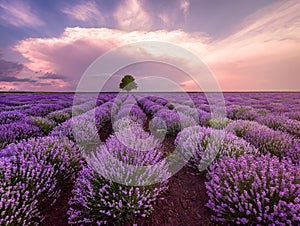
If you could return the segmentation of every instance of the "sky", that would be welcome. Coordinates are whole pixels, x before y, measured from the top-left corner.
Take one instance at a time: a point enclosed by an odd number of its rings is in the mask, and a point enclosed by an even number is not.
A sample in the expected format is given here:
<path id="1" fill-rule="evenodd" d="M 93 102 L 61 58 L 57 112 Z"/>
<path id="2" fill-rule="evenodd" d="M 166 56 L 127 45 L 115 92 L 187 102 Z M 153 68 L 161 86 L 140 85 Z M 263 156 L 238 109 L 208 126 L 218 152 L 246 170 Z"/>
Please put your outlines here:
<path id="1" fill-rule="evenodd" d="M 76 91 L 80 82 L 95 62 L 110 52 L 127 45 L 145 41 L 155 41 L 162 44 L 166 43 L 179 47 L 197 57 L 203 63 L 199 64 L 191 64 L 185 54 L 178 50 L 175 54 L 162 48 L 158 48 L 159 54 L 148 48 L 140 47 L 139 51 L 135 50 L 120 53 L 107 64 L 116 65 L 122 57 L 140 62 L 131 64 L 110 72 L 110 79 L 107 83 L 100 68 L 95 80 L 105 82 L 105 91 L 118 91 L 118 83 L 124 74 L 132 74 L 144 84 L 152 76 L 165 78 L 186 91 L 200 91 L 204 90 L 195 81 L 195 77 L 202 76 L 198 69 L 206 66 L 211 77 L 221 91 L 300 91 L 300 0 L 254 0 L 250 1 L 230 0 L 129 0 L 94 0 L 90 1 L 70 0 L 66 1 L 56 0 L 47 1 L 29 0 L 0 0 L 0 91 Z M 155 57 L 155 62 L 142 62 L 143 59 Z M 152 81 L 155 86 L 161 83 Z M 188 68 L 188 72 L 182 68 Z"/>

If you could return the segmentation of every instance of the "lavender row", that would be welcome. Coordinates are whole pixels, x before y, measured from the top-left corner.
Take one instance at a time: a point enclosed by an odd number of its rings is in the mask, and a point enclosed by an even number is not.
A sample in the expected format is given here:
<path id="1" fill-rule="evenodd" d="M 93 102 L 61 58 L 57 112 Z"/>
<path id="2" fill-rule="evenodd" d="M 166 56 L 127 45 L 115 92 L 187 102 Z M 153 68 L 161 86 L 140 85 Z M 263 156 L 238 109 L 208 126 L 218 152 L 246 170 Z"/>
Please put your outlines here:
<path id="1" fill-rule="evenodd" d="M 43 221 L 44 217 L 41 213 L 42 208 L 46 208 L 48 205 L 52 205 L 59 196 L 60 192 L 60 186 L 67 181 L 73 179 L 75 171 L 78 169 L 80 159 L 78 151 L 73 142 L 66 139 L 61 139 L 53 137 L 44 137 L 40 138 L 33 138 L 26 141 L 24 140 L 19 143 L 10 145 L 0 151 L 0 176 L 1 190 L 0 211 L 1 215 L 0 222 L 1 225 L 39 225 Z"/>
<path id="2" fill-rule="evenodd" d="M 199 111 L 188 106 L 187 105 L 177 104 L 174 102 L 170 102 L 162 98 L 158 97 L 151 96 L 151 97 L 141 99 L 138 102 L 140 106 L 144 111 L 148 115 L 152 118 L 150 123 L 150 130 L 155 131 L 161 131 L 166 133 L 171 136 L 175 136 L 183 129 L 187 127 L 194 126 L 198 124 L 199 120 L 204 120 L 203 115 L 199 115 Z"/>
<path id="3" fill-rule="evenodd" d="M 129 96 L 123 96 L 118 98 L 115 102 L 111 104 L 111 109 L 115 132 L 102 144 L 84 154 L 87 163 L 80 172 L 73 191 L 73 196 L 70 201 L 71 208 L 69 208 L 69 224 L 89 224 L 98 225 L 115 223 L 122 224 L 133 221 L 137 216 L 147 217 L 151 213 L 153 202 L 158 198 L 160 193 L 167 189 L 167 180 L 160 183 L 152 184 L 151 178 L 169 177 L 168 172 L 164 166 L 165 162 L 162 158 L 162 149 L 160 143 L 149 133 L 144 131 L 143 126 L 143 120 L 134 120 L 137 119 L 142 119 L 146 116 L 135 104 L 133 108 L 128 107 L 135 103 Z M 153 167 L 152 164 L 158 164 L 159 167 Z M 138 166 L 142 170 L 137 170 Z"/>
<path id="4" fill-rule="evenodd" d="M 190 166 L 201 171 L 205 170 L 209 165 L 216 161 L 218 161 L 224 157 L 230 156 L 231 157 L 237 157 L 246 154 L 258 155 L 259 153 L 257 149 L 252 145 L 243 139 L 238 137 L 231 133 L 226 131 L 209 128 L 208 127 L 194 126 L 195 127 L 190 127 L 183 130 L 178 134 L 175 140 L 175 144 L 180 151 L 187 162 Z"/>
<path id="5" fill-rule="evenodd" d="M 98 143 L 99 139 L 98 131 L 104 127 L 110 120 L 110 114 L 112 106 L 112 102 L 106 102 L 100 106 L 87 112 L 77 116 L 73 117 L 59 125 L 54 128 L 50 134 L 54 136 L 65 137 L 77 143 L 81 143 L 82 145 L 87 144 Z"/>
<path id="6" fill-rule="evenodd" d="M 253 107 L 233 106 L 232 106 L 227 108 L 227 113 L 229 118 L 233 120 L 247 120 L 256 121 L 271 128 L 275 130 L 278 130 L 289 133 L 297 137 L 300 137 L 300 122 L 294 119 L 290 119 L 287 115 L 275 113 L 272 113 L 268 111 L 261 109 L 254 109 Z"/>
<path id="7" fill-rule="evenodd" d="M 300 143 L 299 139 L 295 138 L 295 137 L 288 134 L 280 131 L 276 131 L 258 123 L 253 121 L 241 120 L 237 120 L 231 122 L 227 125 L 226 130 L 233 133 L 238 136 L 241 137 L 255 146 L 262 154 L 266 154 L 270 153 L 270 154 L 278 156 L 280 158 L 286 157 L 299 164 L 300 158 Z"/>
<path id="8" fill-rule="evenodd" d="M 300 167 L 287 160 L 281 160 L 275 156 L 271 157 L 270 155 L 257 156 L 246 154 L 238 157 L 226 157 L 210 166 L 207 176 L 208 182 L 206 182 L 207 193 L 209 197 L 208 207 L 214 211 L 212 220 L 226 224 L 257 225 L 300 225 Z"/>
<path id="9" fill-rule="evenodd" d="M 33 137 L 38 137 L 48 135 L 52 130 L 59 122 L 50 119 L 52 117 L 28 116 L 17 111 L 11 112 L 2 112 L 0 115 L 0 120 L 3 122 L 0 126 L 0 148 L 4 148 L 8 144 Z M 91 102 L 87 102 L 75 107 L 80 110 L 80 112 L 84 112 L 92 108 L 93 106 Z M 71 117 L 71 113 L 69 109 L 68 111 L 63 111 L 62 115 L 66 112 L 69 112 L 65 118 Z M 55 119 L 59 118 L 62 120 L 65 119 L 56 115 Z M 79 112 L 79 110 L 75 111 Z M 53 112 L 52 115 L 53 118 Z"/>

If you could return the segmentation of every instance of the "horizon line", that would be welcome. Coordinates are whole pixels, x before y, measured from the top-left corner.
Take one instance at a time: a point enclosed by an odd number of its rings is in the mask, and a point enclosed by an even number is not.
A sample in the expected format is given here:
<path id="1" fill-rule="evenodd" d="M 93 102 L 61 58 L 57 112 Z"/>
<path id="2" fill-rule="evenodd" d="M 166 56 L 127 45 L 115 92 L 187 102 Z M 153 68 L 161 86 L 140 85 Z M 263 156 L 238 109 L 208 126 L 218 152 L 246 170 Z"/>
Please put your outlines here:
<path id="1" fill-rule="evenodd" d="M 41 94 L 60 94 L 58 93 L 65 94 L 70 94 L 81 93 L 85 94 L 92 93 L 90 94 L 100 93 L 98 94 L 105 93 L 112 93 L 110 94 L 117 93 L 125 93 L 123 94 L 132 93 L 300 93 L 300 90 L 296 91 L 297 90 L 290 90 L 292 91 L 286 90 L 253 90 L 249 91 L 205 91 L 207 92 L 201 91 L 188 91 L 184 92 L 180 91 L 150 91 L 140 92 L 142 91 L 137 92 L 133 91 L 129 92 L 124 92 L 120 91 L 120 92 L 115 91 L 95 92 L 87 92 L 65 91 L 0 91 L 0 94 L 11 93 L 20 94 L 24 93 Z"/>

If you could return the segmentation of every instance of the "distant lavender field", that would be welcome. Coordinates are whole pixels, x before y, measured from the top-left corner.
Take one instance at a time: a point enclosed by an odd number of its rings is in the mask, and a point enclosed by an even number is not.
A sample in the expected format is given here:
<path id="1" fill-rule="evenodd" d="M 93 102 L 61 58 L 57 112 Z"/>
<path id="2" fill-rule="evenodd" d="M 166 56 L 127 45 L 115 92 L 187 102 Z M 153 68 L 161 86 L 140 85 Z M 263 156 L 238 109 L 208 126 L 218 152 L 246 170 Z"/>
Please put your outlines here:
<path id="1" fill-rule="evenodd" d="M 167 164 L 164 157 L 168 154 L 161 144 L 165 137 L 172 137 L 176 148 L 183 153 L 182 157 L 195 172 L 200 170 L 199 164 L 208 166 L 202 169 L 205 173 L 206 179 L 205 187 L 208 201 L 205 205 L 212 211 L 211 224 L 223 223 L 227 224 L 262 225 L 300 225 L 300 93 L 224 93 L 226 109 L 226 117 L 213 117 L 210 111 L 212 107 L 203 93 L 189 93 L 190 100 L 186 100 L 181 93 L 167 94 L 166 98 L 154 94 L 100 94 L 96 99 L 87 94 L 80 94 L 73 103 L 74 94 L 31 94 L 1 93 L 0 99 L 0 225 L 39 225 L 47 220 L 47 213 L 44 209 L 51 211 L 51 207 L 62 198 L 61 192 L 66 184 L 72 184 L 72 192 L 65 208 L 68 219 L 68 224 L 85 225 L 119 224 L 134 223 L 137 218 L 146 218 L 150 216 L 158 199 L 169 189 L 169 183 L 170 170 L 146 169 L 136 174 L 134 179 L 142 184 L 153 177 L 162 179 L 158 183 L 141 186 L 134 186 L 129 183 L 118 183 L 113 180 L 120 173 L 116 168 L 104 168 L 106 156 L 99 153 L 109 153 L 119 160 L 135 166 L 146 166 L 156 164 Z M 84 157 L 83 149 L 92 152 L 88 160 Z M 125 145 L 127 141 L 134 145 L 129 147 Z M 71 129 L 74 124 L 78 131 Z M 95 169 L 102 169 L 101 174 Z M 146 139 L 147 143 L 138 141 Z"/>

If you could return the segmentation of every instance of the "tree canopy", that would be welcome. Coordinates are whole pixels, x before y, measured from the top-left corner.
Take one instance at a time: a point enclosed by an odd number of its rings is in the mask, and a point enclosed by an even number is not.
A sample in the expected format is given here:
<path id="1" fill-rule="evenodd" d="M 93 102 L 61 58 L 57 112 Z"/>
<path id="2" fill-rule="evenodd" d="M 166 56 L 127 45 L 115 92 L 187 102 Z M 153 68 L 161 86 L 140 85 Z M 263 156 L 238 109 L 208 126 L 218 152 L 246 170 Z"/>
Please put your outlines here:
<path id="1" fill-rule="evenodd" d="M 127 91 L 131 91 L 133 89 L 137 89 L 137 83 L 135 82 L 135 78 L 131 75 L 125 75 L 122 79 L 120 84 L 119 87 L 119 88 Z"/>

